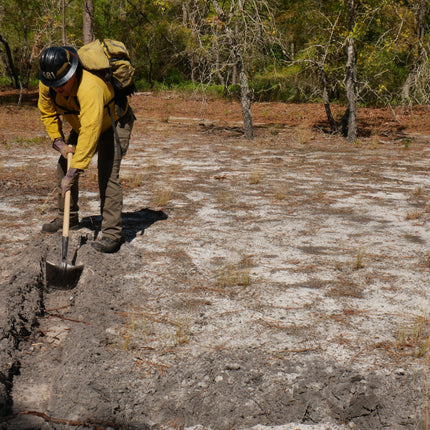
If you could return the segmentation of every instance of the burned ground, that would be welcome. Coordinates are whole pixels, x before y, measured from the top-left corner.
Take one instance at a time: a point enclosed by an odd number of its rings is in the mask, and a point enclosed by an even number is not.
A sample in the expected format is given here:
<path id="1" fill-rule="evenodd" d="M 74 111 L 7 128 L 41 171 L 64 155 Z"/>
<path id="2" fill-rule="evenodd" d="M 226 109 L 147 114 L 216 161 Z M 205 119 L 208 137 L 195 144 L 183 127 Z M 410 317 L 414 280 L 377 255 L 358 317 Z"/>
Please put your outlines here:
<path id="1" fill-rule="evenodd" d="M 355 145 L 325 133 L 324 109 L 320 105 L 254 104 L 255 140 L 246 142 L 240 134 L 240 107 L 234 102 L 161 94 L 136 94 L 132 100 L 138 121 L 121 171 L 124 188 L 124 244 L 117 254 L 100 256 L 89 246 L 99 228 L 95 163 L 81 179 L 81 229 L 71 233 L 70 253 L 85 269 L 75 290 L 54 290 L 46 286 L 45 261 L 60 262 L 61 236 L 41 234 L 41 225 L 55 217 L 55 156 L 47 140 L 34 105 L 19 107 L 5 103 L 0 106 L 1 271 L 0 308 L 0 429 L 61 429 L 82 428 L 159 429 L 166 428 L 221 429 L 273 428 L 286 429 L 428 429 L 429 271 L 429 180 L 428 108 L 390 110 L 364 109 L 359 111 L 361 135 Z"/>

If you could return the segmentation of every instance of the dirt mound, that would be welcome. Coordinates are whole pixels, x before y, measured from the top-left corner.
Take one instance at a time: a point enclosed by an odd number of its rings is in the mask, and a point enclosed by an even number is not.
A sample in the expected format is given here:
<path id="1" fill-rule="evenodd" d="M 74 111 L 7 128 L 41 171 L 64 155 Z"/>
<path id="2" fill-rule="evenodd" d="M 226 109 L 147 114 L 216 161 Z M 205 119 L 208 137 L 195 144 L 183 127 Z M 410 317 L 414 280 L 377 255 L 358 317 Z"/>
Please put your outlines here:
<path id="1" fill-rule="evenodd" d="M 395 371 L 384 369 L 370 372 L 348 369 L 331 360 L 323 361 L 307 356 L 277 359 L 257 348 L 227 348 L 199 354 L 183 351 L 169 368 L 155 362 L 146 362 L 140 350 L 137 357 L 117 345 L 118 335 L 113 327 L 121 326 L 121 311 L 143 299 L 134 296 L 136 289 L 124 276 L 141 270 L 145 263 L 142 253 L 132 245 L 125 244 L 119 254 L 100 257 L 86 244 L 79 249 L 79 260 L 85 263 L 85 271 L 78 288 L 72 291 L 47 290 L 43 280 L 43 263 L 50 254 L 55 254 L 58 235 L 37 241 L 11 264 L 18 268 L 26 261 L 25 269 L 18 269 L 1 289 L 7 303 L 7 313 L 2 326 L 1 358 L 4 365 L 2 373 L 2 416 L 9 415 L 12 405 L 16 415 L 2 426 L 9 429 L 40 428 L 51 418 L 56 429 L 84 428 L 155 429 L 168 423 L 171 428 L 197 426 L 216 429 L 249 428 L 259 425 L 274 426 L 291 422 L 312 424 L 323 423 L 333 429 L 342 427 L 342 423 L 354 423 L 348 428 L 411 428 L 417 425 L 416 407 L 422 402 L 425 383 L 422 373 L 410 373 L 400 367 Z M 37 404 L 37 411 L 49 411 L 49 415 L 31 412 Z"/>

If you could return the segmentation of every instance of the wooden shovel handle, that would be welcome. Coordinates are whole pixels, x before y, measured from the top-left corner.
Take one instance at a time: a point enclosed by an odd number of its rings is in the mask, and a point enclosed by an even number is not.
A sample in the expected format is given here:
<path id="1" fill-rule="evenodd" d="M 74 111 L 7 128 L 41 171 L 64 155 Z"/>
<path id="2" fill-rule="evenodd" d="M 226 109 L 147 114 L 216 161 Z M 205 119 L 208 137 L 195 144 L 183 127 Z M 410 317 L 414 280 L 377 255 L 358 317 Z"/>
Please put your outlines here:
<path id="1" fill-rule="evenodd" d="M 68 237 L 69 235 L 69 231 L 70 211 L 71 193 L 70 189 L 66 191 L 64 199 L 63 219 L 63 223 L 62 236 L 64 237 Z M 73 155 L 70 151 L 67 155 L 67 171 L 70 167 Z"/>

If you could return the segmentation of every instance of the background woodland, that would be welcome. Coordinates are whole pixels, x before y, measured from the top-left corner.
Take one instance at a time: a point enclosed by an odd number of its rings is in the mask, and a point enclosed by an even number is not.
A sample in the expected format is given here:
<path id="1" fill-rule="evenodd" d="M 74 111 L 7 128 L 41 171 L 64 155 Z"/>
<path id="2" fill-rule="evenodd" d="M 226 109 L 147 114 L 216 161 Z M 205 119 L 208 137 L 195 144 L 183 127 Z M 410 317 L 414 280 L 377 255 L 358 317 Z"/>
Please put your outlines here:
<path id="1" fill-rule="evenodd" d="M 136 85 L 140 91 L 170 88 L 180 88 L 215 92 L 227 97 L 236 97 L 241 100 L 246 136 L 252 138 L 251 103 L 255 101 L 322 102 L 333 132 L 341 132 L 352 141 L 356 138 L 356 106 L 429 105 L 430 89 L 429 41 L 430 10 L 427 0 L 191 0 L 0 0 L 0 82 L 4 85 L 22 89 L 37 85 L 37 70 L 40 53 L 48 46 L 67 44 L 78 48 L 91 40 L 107 38 L 122 40 L 128 48 L 136 68 Z M 341 121 L 335 122 L 330 105 L 335 102 L 345 106 L 345 114 Z"/>

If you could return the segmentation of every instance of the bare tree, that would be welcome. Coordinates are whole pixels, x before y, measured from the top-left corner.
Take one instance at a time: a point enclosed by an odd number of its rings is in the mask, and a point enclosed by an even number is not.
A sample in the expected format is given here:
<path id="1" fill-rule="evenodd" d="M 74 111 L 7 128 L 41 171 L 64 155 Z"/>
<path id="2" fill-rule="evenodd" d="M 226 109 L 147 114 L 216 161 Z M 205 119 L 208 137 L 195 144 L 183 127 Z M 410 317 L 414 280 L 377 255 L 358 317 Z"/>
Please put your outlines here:
<path id="1" fill-rule="evenodd" d="M 20 83 L 19 76 L 14 63 L 13 58 L 9 44 L 5 38 L 0 34 L 0 41 L 4 46 L 4 50 L 5 48 L 7 62 L 6 65 L 7 72 L 9 76 L 11 82 L 15 88 L 19 88 L 20 87 Z"/>
<path id="2" fill-rule="evenodd" d="M 230 58 L 233 71 L 233 76 L 235 76 L 236 70 L 239 69 L 239 76 L 241 92 L 241 105 L 244 124 L 244 130 L 245 138 L 249 139 L 253 139 L 254 135 L 251 108 L 251 94 L 249 90 L 249 86 L 245 68 L 244 57 L 245 51 L 239 40 L 238 22 L 233 18 L 237 13 L 247 27 L 246 17 L 244 15 L 240 16 L 243 11 L 243 7 L 242 0 L 238 0 L 236 4 L 232 3 L 229 15 L 224 12 L 217 0 L 211 0 L 221 24 L 227 45 L 231 50 Z M 234 78 L 234 84 L 236 78 Z"/>
<path id="3" fill-rule="evenodd" d="M 335 86 L 339 85 L 338 77 L 330 76 L 330 65 L 333 56 L 340 57 L 345 44 L 339 39 L 338 34 L 342 12 L 338 12 L 336 16 L 331 17 L 316 9 L 315 21 L 319 23 L 319 31 L 317 33 L 319 37 L 302 52 L 298 59 L 293 60 L 287 63 L 291 65 L 299 64 L 303 67 L 303 71 L 307 74 L 315 75 L 319 77 L 318 86 L 314 88 L 315 97 L 321 97 L 330 127 L 330 132 L 334 134 L 339 132 L 341 125 L 334 118 L 331 107 L 331 96 L 334 90 Z"/>
<path id="4" fill-rule="evenodd" d="M 346 42 L 347 57 L 346 72 L 346 92 L 348 104 L 345 118 L 347 121 L 347 131 L 346 133 L 348 142 L 355 142 L 357 138 L 357 95 L 356 90 L 357 68 L 356 51 L 354 38 L 353 34 L 356 23 L 356 4 L 355 0 L 347 0 L 348 6 L 348 36 Z"/>
<path id="5" fill-rule="evenodd" d="M 84 44 L 91 43 L 94 39 L 94 7 L 93 0 L 84 0 L 83 5 L 83 40 Z"/>
<path id="6" fill-rule="evenodd" d="M 249 76 L 251 72 L 253 63 L 270 61 L 270 46 L 274 41 L 274 37 L 278 34 L 275 28 L 273 15 L 274 3 L 263 0 L 232 0 L 221 3 L 217 0 L 212 0 L 208 2 L 199 2 L 191 0 L 185 7 L 182 20 L 191 31 L 191 40 L 186 53 L 193 68 L 192 77 L 203 82 L 214 81 L 222 84 L 227 88 L 238 81 L 240 86 L 242 112 L 244 123 L 244 134 L 247 139 L 252 139 L 254 135 L 251 108 L 253 94 L 249 86 Z"/>
<path id="7" fill-rule="evenodd" d="M 357 137 L 357 101 L 358 97 L 357 84 L 357 60 L 355 40 L 355 31 L 357 23 L 357 7 L 356 0 L 344 0 L 345 8 L 341 9 L 331 16 L 320 10 L 313 11 L 313 22 L 317 23 L 315 29 L 315 37 L 312 43 L 294 60 L 290 64 L 301 63 L 304 67 L 304 71 L 318 77 L 319 88 L 315 88 L 315 95 L 322 98 L 331 133 L 341 132 L 350 141 L 355 141 Z M 335 121 L 331 108 L 331 98 L 336 89 L 346 92 L 347 106 L 340 122 Z M 346 28 L 342 26 L 342 19 L 346 16 Z M 341 64 L 340 59 L 346 59 L 345 68 Z"/>
<path id="8" fill-rule="evenodd" d="M 415 20 L 415 30 L 417 42 L 415 45 L 417 48 L 415 60 L 410 72 L 402 88 L 402 103 L 404 104 L 411 103 L 414 96 L 415 96 L 415 102 L 419 102 L 427 104 L 430 102 L 428 91 L 429 79 L 429 67 L 428 50 L 424 42 L 425 30 L 425 17 L 429 8 L 427 0 L 415 0 L 413 3 L 413 8 Z"/>
<path id="9" fill-rule="evenodd" d="M 325 67 L 334 35 L 334 32 L 338 25 L 340 13 L 335 20 L 330 23 L 330 28 L 328 42 L 324 45 L 320 46 L 318 50 L 323 53 L 319 56 L 311 56 L 311 63 L 315 65 L 320 74 L 321 79 L 322 95 L 323 102 L 326 113 L 327 118 L 329 122 L 331 131 L 333 133 L 337 133 L 339 127 L 333 116 L 331 109 L 330 100 L 330 93 L 328 79 Z"/>

